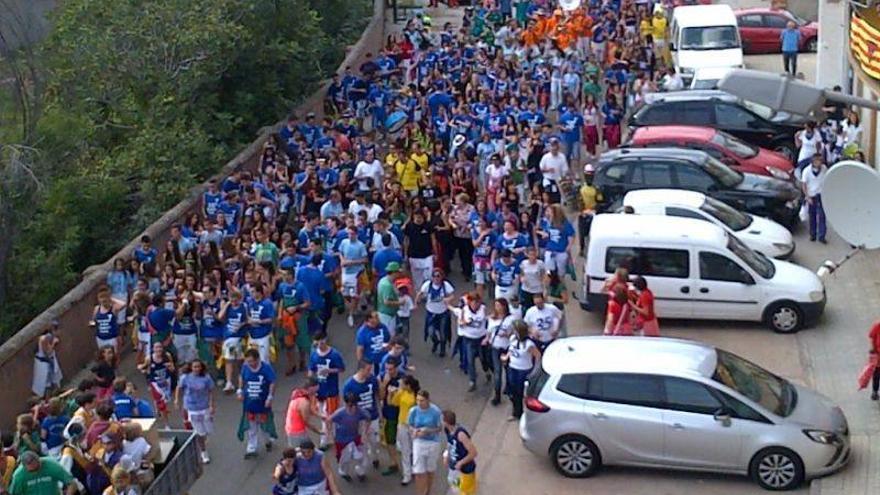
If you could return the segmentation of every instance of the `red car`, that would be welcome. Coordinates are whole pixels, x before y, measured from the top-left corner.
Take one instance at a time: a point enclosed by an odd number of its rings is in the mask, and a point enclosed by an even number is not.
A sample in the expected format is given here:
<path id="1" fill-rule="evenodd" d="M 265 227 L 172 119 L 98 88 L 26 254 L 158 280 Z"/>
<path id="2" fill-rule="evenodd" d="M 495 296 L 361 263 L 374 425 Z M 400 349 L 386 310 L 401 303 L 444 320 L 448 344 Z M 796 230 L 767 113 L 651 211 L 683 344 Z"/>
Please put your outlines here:
<path id="1" fill-rule="evenodd" d="M 818 32 L 818 24 L 798 17 L 786 10 L 763 8 L 752 8 L 735 10 L 744 54 L 781 53 L 781 42 L 780 35 L 790 20 L 797 25 L 800 32 L 800 44 L 799 51 L 804 52 L 815 52 L 817 48 Z"/>
<path id="2" fill-rule="evenodd" d="M 724 163 L 741 172 L 763 175 L 785 180 L 791 180 L 793 176 L 793 165 L 784 155 L 749 144 L 725 132 L 708 127 L 688 126 L 647 126 L 636 128 L 625 145 L 631 147 L 672 147 L 702 150 Z"/>

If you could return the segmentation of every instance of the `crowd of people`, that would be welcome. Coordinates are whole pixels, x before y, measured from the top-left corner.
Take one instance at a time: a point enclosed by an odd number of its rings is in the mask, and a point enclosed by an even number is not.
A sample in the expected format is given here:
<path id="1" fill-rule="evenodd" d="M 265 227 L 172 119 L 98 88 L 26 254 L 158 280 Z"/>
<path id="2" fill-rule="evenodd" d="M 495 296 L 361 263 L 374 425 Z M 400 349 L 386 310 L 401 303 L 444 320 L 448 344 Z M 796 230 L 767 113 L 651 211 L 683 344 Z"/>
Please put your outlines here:
<path id="1" fill-rule="evenodd" d="M 571 12 L 548 0 L 488 0 L 465 10 L 461 28 L 432 26 L 429 15 L 416 15 L 377 55 L 335 77 L 327 93 L 324 116 L 291 114 L 280 131 L 265 143 L 256 168 L 242 166 L 204 191 L 201 210 L 171 228 L 170 239 L 158 246 L 146 234 L 129 258 L 116 260 L 89 321 L 99 350 L 92 377 L 61 397 L 56 395 L 61 376 L 54 350 L 59 338 L 50 329 L 39 343 L 34 390 L 43 400 L 19 420 L 18 434 L 4 442 L 18 457 L 0 466 L 0 494 L 36 495 L 28 481 L 38 472 L 83 493 L 131 495 L 150 483 L 153 457 L 140 429 L 129 418 L 150 417 L 167 427 L 176 408 L 198 437 L 201 461 L 207 464 L 218 388 L 242 401 L 239 433 L 247 458 L 256 457 L 262 444 L 270 452 L 278 436 L 273 411 L 278 373 L 304 375 L 291 395 L 283 423 L 288 443 L 273 473 L 275 495 L 339 493 L 341 480 L 364 479 L 369 466 L 388 460 L 382 473 L 415 485 L 418 495 L 429 494 L 441 456 L 445 456 L 450 485 L 461 494 L 476 493 L 476 447 L 453 411 L 440 409 L 420 385 L 410 345 L 419 337 L 428 343 L 434 360 L 454 355 L 472 391 L 482 374 L 492 385 L 492 405 L 510 399 L 512 421 L 523 415 L 524 381 L 550 343 L 565 334 L 566 277 L 574 277 L 574 257 L 581 254 L 597 198 L 588 161 L 603 149 L 618 146 L 623 113 L 649 92 L 681 82 L 666 64 L 666 0 L 590 0 Z M 643 278 L 630 287 L 626 274 L 621 285 L 611 284 L 607 334 L 658 333 L 652 299 Z M 130 339 L 151 400 L 142 400 L 133 381 L 118 372 L 119 355 Z M 353 338 L 357 350 L 353 362 L 330 344 Z M 410 323 L 423 306 L 424 327 L 413 334 Z M 354 330 L 345 332 L 330 324 L 335 317 Z M 337 460 L 335 472 L 324 453 L 332 450 Z M 579 213 L 576 225 L 569 220 L 567 209 Z"/>

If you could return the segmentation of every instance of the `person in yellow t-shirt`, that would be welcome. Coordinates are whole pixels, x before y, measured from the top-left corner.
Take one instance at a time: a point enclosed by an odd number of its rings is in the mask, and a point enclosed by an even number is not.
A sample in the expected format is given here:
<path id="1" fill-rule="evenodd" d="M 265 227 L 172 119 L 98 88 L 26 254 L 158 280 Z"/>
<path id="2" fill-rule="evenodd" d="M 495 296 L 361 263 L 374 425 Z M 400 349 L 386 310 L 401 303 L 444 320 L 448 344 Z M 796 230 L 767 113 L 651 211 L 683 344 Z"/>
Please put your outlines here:
<path id="1" fill-rule="evenodd" d="M 666 63 L 668 64 L 669 53 L 667 47 L 667 24 L 668 22 L 665 13 L 662 9 L 656 9 L 651 20 L 651 33 L 654 43 L 655 56 L 662 59 Z"/>
<path id="2" fill-rule="evenodd" d="M 410 156 L 401 156 L 394 164 L 394 169 L 400 182 L 402 187 L 408 194 L 413 195 L 418 191 L 421 174 L 421 169 L 418 163 Z"/>
<path id="3" fill-rule="evenodd" d="M 398 424 L 396 446 L 400 455 L 400 462 L 402 473 L 402 478 L 401 483 L 406 486 L 412 479 L 412 441 L 411 434 L 408 427 L 408 420 L 410 409 L 416 405 L 416 394 L 420 389 L 420 385 L 417 379 L 410 375 L 404 375 L 400 381 L 400 388 L 395 391 L 390 395 L 389 402 L 392 405 L 399 408 Z"/>
<path id="4" fill-rule="evenodd" d="M 593 164 L 587 164 L 584 168 L 584 181 L 579 191 L 581 203 L 581 211 L 578 218 L 578 223 L 579 243 L 581 256 L 585 258 L 585 252 L 586 240 L 589 235 L 591 225 L 595 212 L 598 201 L 601 200 L 601 196 L 597 190 L 592 184 L 594 169 Z"/>

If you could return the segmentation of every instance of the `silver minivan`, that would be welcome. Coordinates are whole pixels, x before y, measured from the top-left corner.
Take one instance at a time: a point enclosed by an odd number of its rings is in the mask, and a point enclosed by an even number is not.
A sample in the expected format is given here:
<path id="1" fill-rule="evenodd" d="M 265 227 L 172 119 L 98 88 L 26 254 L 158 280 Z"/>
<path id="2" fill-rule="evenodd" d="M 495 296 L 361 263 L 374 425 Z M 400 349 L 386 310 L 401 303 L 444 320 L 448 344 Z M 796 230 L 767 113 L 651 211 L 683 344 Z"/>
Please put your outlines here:
<path id="1" fill-rule="evenodd" d="M 824 396 L 788 381 L 732 353 L 697 342 L 667 338 L 595 336 L 559 339 L 548 347 L 527 385 L 524 413 L 519 424 L 523 445 L 534 454 L 548 455 L 558 472 L 569 477 L 590 477 L 602 464 L 717 472 L 747 475 L 767 490 L 795 489 L 806 480 L 831 473 L 846 465 L 851 452 L 847 422 L 841 409 Z"/>

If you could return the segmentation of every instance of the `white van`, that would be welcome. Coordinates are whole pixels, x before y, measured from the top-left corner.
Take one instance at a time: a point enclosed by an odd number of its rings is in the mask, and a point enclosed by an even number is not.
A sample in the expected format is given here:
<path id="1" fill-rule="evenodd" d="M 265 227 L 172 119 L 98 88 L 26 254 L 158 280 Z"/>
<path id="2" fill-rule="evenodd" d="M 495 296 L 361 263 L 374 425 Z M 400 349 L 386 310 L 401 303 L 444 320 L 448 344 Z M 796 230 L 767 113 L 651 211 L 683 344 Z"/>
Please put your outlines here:
<path id="1" fill-rule="evenodd" d="M 599 214 L 592 222 L 585 268 L 582 305 L 587 310 L 603 312 L 609 295 L 602 288 L 618 267 L 627 267 L 632 275 L 643 275 L 655 297 L 655 308 L 660 318 L 762 321 L 778 333 L 792 333 L 814 322 L 824 311 L 826 296 L 823 283 L 815 273 L 792 263 L 770 259 L 750 249 L 734 235 L 711 223 L 689 218 L 625 214 Z"/>
<path id="2" fill-rule="evenodd" d="M 659 215 L 692 218 L 716 224 L 726 231 L 736 236 L 750 248 L 769 257 L 784 259 L 790 257 L 796 247 L 791 234 L 786 228 L 772 220 L 739 211 L 724 203 L 699 192 L 673 189 L 646 189 L 629 191 L 623 199 L 623 208 L 630 207 L 636 215 Z"/>
<path id="3" fill-rule="evenodd" d="M 725 4 L 685 6 L 674 8 L 670 30 L 669 46 L 676 71 L 681 75 L 686 87 L 690 84 L 697 69 L 713 67 L 743 68 L 743 56 L 740 36 L 736 18 L 731 7 Z"/>

